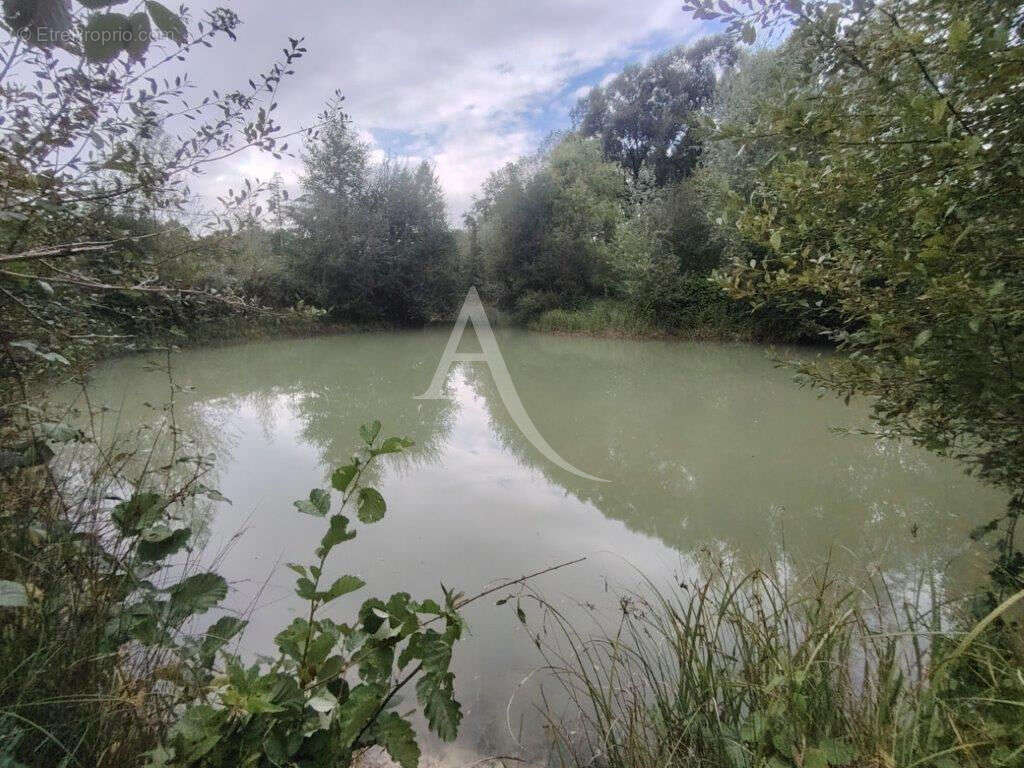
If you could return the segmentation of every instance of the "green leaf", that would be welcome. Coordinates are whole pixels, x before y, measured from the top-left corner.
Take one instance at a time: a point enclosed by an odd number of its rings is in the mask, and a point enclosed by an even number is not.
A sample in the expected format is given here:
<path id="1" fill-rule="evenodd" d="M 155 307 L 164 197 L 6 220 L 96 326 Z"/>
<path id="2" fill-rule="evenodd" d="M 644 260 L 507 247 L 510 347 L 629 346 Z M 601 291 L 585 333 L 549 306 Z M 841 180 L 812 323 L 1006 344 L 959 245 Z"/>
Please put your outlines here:
<path id="1" fill-rule="evenodd" d="M 79 4 L 86 8 L 93 10 L 96 10 L 115 5 L 119 5 L 128 2 L 128 0 L 78 0 Z"/>
<path id="2" fill-rule="evenodd" d="M 304 577 L 300 577 L 296 582 L 296 593 L 299 598 L 307 601 L 315 599 L 317 595 L 314 582 L 308 578 Z"/>
<path id="3" fill-rule="evenodd" d="M 7 580 L 0 580 L 0 607 L 23 607 L 28 605 L 28 599 L 25 587 L 19 583 Z"/>
<path id="4" fill-rule="evenodd" d="M 429 673 L 420 678 L 416 686 L 417 695 L 431 729 L 444 741 L 452 741 L 456 737 L 461 716 L 461 706 L 453 697 L 454 674 L 448 672 L 443 673 Z"/>
<path id="5" fill-rule="evenodd" d="M 361 488 L 359 492 L 358 507 L 357 515 L 360 521 L 366 524 L 374 523 L 380 520 L 384 517 L 386 510 L 386 503 L 383 497 L 376 489 L 370 488 Z"/>
<path id="6" fill-rule="evenodd" d="M 319 693 L 310 698 L 306 704 L 319 714 L 326 714 L 332 712 L 338 705 L 338 701 L 335 696 L 325 689 L 321 688 Z"/>
<path id="7" fill-rule="evenodd" d="M 414 732 L 410 723 L 396 713 L 387 711 L 379 716 L 376 723 L 376 733 L 378 741 L 387 751 L 393 760 L 403 768 L 416 768 L 421 754 L 420 749 L 416 741 Z"/>
<path id="8" fill-rule="evenodd" d="M 148 15 L 140 12 L 132 14 L 128 19 L 128 27 L 130 34 L 126 42 L 125 47 L 130 57 L 134 60 L 138 61 L 142 59 L 148 49 L 152 35 L 151 25 Z"/>
<path id="9" fill-rule="evenodd" d="M 358 471 L 358 465 L 355 463 L 350 463 L 339 468 L 333 473 L 331 479 L 332 485 L 336 490 L 344 492 L 355 477 Z"/>
<path id="10" fill-rule="evenodd" d="M 146 562 L 154 562 L 161 561 L 178 552 L 186 546 L 191 537 L 192 531 L 187 527 L 175 530 L 162 539 L 152 541 L 147 539 L 144 532 L 137 549 L 137 554 L 139 559 Z"/>
<path id="11" fill-rule="evenodd" d="M 359 432 L 366 445 L 370 446 L 378 436 L 381 428 L 381 423 L 378 419 L 369 424 L 360 426 Z"/>
<path id="12" fill-rule="evenodd" d="M 751 46 L 756 40 L 756 32 L 753 26 L 748 23 L 743 26 L 741 33 L 741 38 L 744 43 Z"/>
<path id="13" fill-rule="evenodd" d="M 217 605 L 227 596 L 227 583 L 223 577 L 215 573 L 208 572 L 196 574 L 187 578 L 171 588 L 168 609 L 171 620 L 179 620 L 189 616 L 202 613 Z"/>
<path id="14" fill-rule="evenodd" d="M 414 604 L 414 610 L 418 613 L 424 613 L 436 615 L 440 615 L 442 613 L 442 609 L 435 600 L 429 598 Z"/>
<path id="15" fill-rule="evenodd" d="M 147 11 L 158 29 L 174 42 L 180 45 L 185 44 L 187 37 L 187 30 L 180 17 L 155 0 L 148 0 L 145 4 Z"/>
<path id="16" fill-rule="evenodd" d="M 361 579 L 352 575 L 346 575 L 337 579 L 328 590 L 319 593 L 317 596 L 325 603 L 329 602 L 337 598 L 355 591 L 365 586 L 365 582 Z"/>
<path id="17" fill-rule="evenodd" d="M 156 543 L 164 540 L 173 535 L 173 530 L 165 524 L 159 523 L 140 532 L 140 538 L 146 542 Z"/>
<path id="18" fill-rule="evenodd" d="M 94 63 L 105 63 L 114 60 L 120 52 L 127 49 L 126 41 L 131 37 L 131 30 L 128 16 L 118 13 L 105 13 L 91 15 L 83 31 L 83 49 L 87 59 Z"/>
<path id="19" fill-rule="evenodd" d="M 389 437 L 383 441 L 381 445 L 370 452 L 375 456 L 393 453 L 398 453 L 414 445 L 414 441 L 407 438 L 399 437 Z"/>
<path id="20" fill-rule="evenodd" d="M 127 501 L 119 503 L 112 512 L 111 516 L 120 533 L 125 536 L 131 536 L 138 535 L 143 529 L 148 528 L 162 518 L 166 503 L 164 497 L 159 494 L 150 492 L 140 492 L 135 494 Z"/>
<path id="21" fill-rule="evenodd" d="M 385 694 L 384 686 L 364 683 L 353 688 L 345 702 L 338 708 L 337 717 L 340 728 L 340 739 L 344 745 L 351 746 L 355 739 L 375 714 Z"/>
<path id="22" fill-rule="evenodd" d="M 322 539 L 318 555 L 322 557 L 329 553 L 331 549 L 338 544 L 356 537 L 356 532 L 348 530 L 348 518 L 340 514 L 330 517 L 330 527 L 328 531 Z"/>
<path id="23" fill-rule="evenodd" d="M 188 765 L 197 761 L 214 747 L 221 739 L 220 726 L 231 712 L 224 709 L 218 710 L 208 705 L 201 704 L 187 708 L 169 733 L 170 739 L 175 748 L 175 758 L 183 765 Z"/>
<path id="24" fill-rule="evenodd" d="M 315 488 L 310 491 L 308 500 L 301 500 L 294 502 L 294 506 L 302 513 L 318 517 L 324 517 L 328 513 L 330 506 L 330 496 L 328 492 L 322 489 Z"/>
<path id="25" fill-rule="evenodd" d="M 206 632 L 200 648 L 201 656 L 208 667 L 211 664 L 217 651 L 237 635 L 247 626 L 248 622 L 231 616 L 224 616 L 216 621 Z"/>
<path id="26" fill-rule="evenodd" d="M 302 746 L 303 738 L 301 731 L 290 729 L 278 723 L 264 738 L 262 747 L 267 758 L 273 765 L 284 767 L 295 764 L 289 760 L 298 750 Z"/>
<path id="27" fill-rule="evenodd" d="M 275 636 L 275 644 L 283 654 L 297 660 L 301 658 L 305 640 L 310 630 L 308 620 L 298 618 Z"/>
<path id="28" fill-rule="evenodd" d="M 319 681 L 332 680 L 338 677 L 343 672 L 346 667 L 346 662 L 345 658 L 339 655 L 335 655 L 326 659 L 317 671 L 316 676 Z"/>
<path id="29" fill-rule="evenodd" d="M 304 577 L 308 577 L 308 572 L 306 567 L 302 565 L 294 563 L 289 563 L 285 565 L 291 570 L 300 576 Z"/>
<path id="30" fill-rule="evenodd" d="M 917 334 L 913 343 L 913 348 L 916 349 L 922 346 L 928 342 L 932 335 L 932 329 L 925 329 Z"/>

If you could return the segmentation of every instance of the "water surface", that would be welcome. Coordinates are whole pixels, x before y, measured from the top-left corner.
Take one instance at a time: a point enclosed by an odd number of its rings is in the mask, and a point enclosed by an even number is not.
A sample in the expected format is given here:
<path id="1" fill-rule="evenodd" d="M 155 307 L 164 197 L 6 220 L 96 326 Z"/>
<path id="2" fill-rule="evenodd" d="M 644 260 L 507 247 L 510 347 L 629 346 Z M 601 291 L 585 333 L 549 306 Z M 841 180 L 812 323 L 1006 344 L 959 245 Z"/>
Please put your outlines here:
<path id="1" fill-rule="evenodd" d="M 406 455 L 385 460 L 374 482 L 389 502 L 388 516 L 332 555 L 324 577 L 360 573 L 370 587 L 330 606 L 326 613 L 344 621 L 364 597 L 406 590 L 418 597 L 440 596 L 440 582 L 473 593 L 490 583 L 585 555 L 587 562 L 540 578 L 535 587 L 568 610 L 582 601 L 614 614 L 615 592 L 638 584 L 637 568 L 659 581 L 683 578 L 701 548 L 754 562 L 781 561 L 797 576 L 811 574 L 830 556 L 837 574 L 854 582 L 873 572 L 909 582 L 931 570 L 951 589 L 971 571 L 974 554 L 965 543 L 970 527 L 999 513 L 1004 498 L 963 476 L 956 466 L 903 444 L 833 433 L 832 427 L 867 427 L 866 410 L 795 386 L 791 373 L 774 365 L 765 347 L 567 338 L 501 329 L 497 337 L 526 410 L 548 441 L 570 463 L 611 483 L 585 481 L 552 465 L 534 450 L 511 423 L 484 364 L 453 367 L 444 401 L 413 399 L 427 388 L 448 337 L 444 329 L 270 341 L 180 353 L 172 356 L 174 378 L 194 389 L 177 395 L 178 424 L 218 457 L 213 484 L 234 503 L 218 505 L 209 523 L 207 552 L 232 584 L 231 606 L 238 611 L 255 605 L 244 645 L 254 652 L 270 650 L 274 634 L 297 614 L 286 561 L 307 562 L 325 522 L 297 514 L 291 506 L 350 457 L 360 424 L 379 417 L 386 433 L 408 435 L 418 444 Z M 492 598 L 467 609 L 472 634 L 456 649 L 457 692 L 466 712 L 461 736 L 448 756 L 465 765 L 485 755 L 514 753 L 521 741 L 535 756 L 542 736 L 531 706 L 538 680 L 519 686 L 541 660 L 508 606 L 497 608 Z M 103 425 L 108 434 L 152 418 L 167 397 L 166 376 L 148 370 L 146 355 L 104 365 L 91 376 L 90 398 L 115 409 Z"/>

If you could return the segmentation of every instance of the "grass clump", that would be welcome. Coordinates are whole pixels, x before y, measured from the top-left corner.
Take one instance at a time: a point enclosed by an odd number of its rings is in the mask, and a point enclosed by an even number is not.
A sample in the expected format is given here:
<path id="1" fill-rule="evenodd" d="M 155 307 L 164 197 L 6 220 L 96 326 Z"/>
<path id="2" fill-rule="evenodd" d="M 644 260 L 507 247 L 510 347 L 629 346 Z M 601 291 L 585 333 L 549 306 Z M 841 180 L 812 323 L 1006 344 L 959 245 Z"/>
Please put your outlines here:
<path id="1" fill-rule="evenodd" d="M 529 323 L 528 327 L 533 330 L 549 332 L 592 334 L 598 335 L 607 334 L 633 336 L 655 335 L 657 329 L 637 315 L 627 303 L 611 299 L 594 301 L 581 308 L 573 309 L 557 308 L 546 310 Z"/>
<path id="2" fill-rule="evenodd" d="M 811 589 L 797 592 L 783 580 L 760 571 L 743 574 L 721 568 L 668 592 L 651 584 L 644 594 L 624 594 L 614 628 L 587 634 L 559 610 L 542 600 L 545 629 L 536 636 L 555 679 L 568 696 L 568 709 L 545 709 L 557 765 L 617 768 L 713 767 L 718 768 L 827 768 L 833 766 L 912 768 L 1024 766 L 1024 648 L 1019 625 L 1012 620 L 1016 595 L 979 622 L 954 616 L 946 627 L 940 606 L 918 609 L 919 600 L 903 600 L 884 586 L 872 594 L 843 589 L 826 576 L 816 580 Z"/>

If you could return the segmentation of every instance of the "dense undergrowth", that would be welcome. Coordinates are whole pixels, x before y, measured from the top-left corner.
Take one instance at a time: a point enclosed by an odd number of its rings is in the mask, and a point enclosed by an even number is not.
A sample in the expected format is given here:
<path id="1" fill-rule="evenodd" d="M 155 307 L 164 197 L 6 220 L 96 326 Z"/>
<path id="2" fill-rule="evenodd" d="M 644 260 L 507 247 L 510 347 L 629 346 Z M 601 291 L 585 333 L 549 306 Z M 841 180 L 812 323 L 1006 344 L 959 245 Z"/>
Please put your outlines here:
<path id="1" fill-rule="evenodd" d="M 453 645 L 462 633 L 458 593 L 447 591 L 440 600 L 414 601 L 407 592 L 365 601 L 350 624 L 339 624 L 319 614 L 325 605 L 366 585 L 360 578 L 346 574 L 326 584 L 322 576 L 332 549 L 358 535 L 345 511 L 369 525 L 385 517 L 386 501 L 366 481 L 366 470 L 381 456 L 403 452 L 412 442 L 400 437 L 381 438 L 379 421 L 360 428 L 362 442 L 350 463 L 334 471 L 331 482 L 339 500 L 332 515 L 332 490 L 316 489 L 295 504 L 297 512 L 324 518 L 328 525 L 311 564 L 288 564 L 297 575 L 296 595 L 308 605 L 308 616 L 282 628 L 275 640 L 280 656 L 256 663 L 230 646 L 245 628 L 245 618 L 225 612 L 214 622 L 195 618 L 216 609 L 228 594 L 228 584 L 216 571 L 202 568 L 203 499 L 225 503 L 219 492 L 203 483 L 214 457 L 189 452 L 194 448 L 177 430 L 173 415 L 174 382 L 169 378 L 170 404 L 147 449 L 102 445 L 82 431 L 55 423 L 37 422 L 41 442 L 4 467 L 0 519 L 0 608 L 4 619 L 0 632 L 0 763 L 9 766 L 127 766 L 348 765 L 363 752 L 379 744 L 404 768 L 416 767 L 420 753 L 411 724 L 389 704 L 412 680 L 429 726 L 443 739 L 454 739 L 461 717 L 449 666 Z M 64 445 L 53 463 L 47 445 Z"/>
<path id="2" fill-rule="evenodd" d="M 667 338 L 703 341 L 745 341 L 771 343 L 824 344 L 826 340 L 776 312 L 754 310 L 747 304 L 732 299 L 722 292 L 705 277 L 693 276 L 684 281 L 673 304 L 657 312 L 638 308 L 628 301 L 613 299 L 592 300 L 577 308 L 559 308 L 547 309 L 534 316 L 518 319 L 529 329 L 544 332 L 639 338 Z"/>

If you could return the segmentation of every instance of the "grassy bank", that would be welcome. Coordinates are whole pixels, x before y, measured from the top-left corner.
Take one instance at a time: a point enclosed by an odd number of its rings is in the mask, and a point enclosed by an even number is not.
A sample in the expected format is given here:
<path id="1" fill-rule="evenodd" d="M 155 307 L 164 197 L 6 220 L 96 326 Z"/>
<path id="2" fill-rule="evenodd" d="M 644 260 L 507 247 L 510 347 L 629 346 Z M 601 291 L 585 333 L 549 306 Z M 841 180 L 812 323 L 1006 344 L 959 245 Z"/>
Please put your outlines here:
<path id="1" fill-rule="evenodd" d="M 626 301 L 611 299 L 596 300 L 574 309 L 555 308 L 547 310 L 524 321 L 527 328 L 542 332 L 616 338 L 671 339 L 715 342 L 722 341 L 736 341 L 774 343 L 821 343 L 821 338 L 805 331 L 789 320 L 783 321 L 764 310 L 756 312 L 723 296 L 707 302 L 695 300 L 692 306 L 676 306 L 674 312 L 657 314 L 641 311 Z"/>
<path id="2" fill-rule="evenodd" d="M 578 628 L 553 606 L 540 598 L 543 630 L 535 633 L 550 669 L 568 696 L 569 708 L 546 711 L 557 766 L 621 768 L 827 768 L 831 766 L 914 768 L 1024 766 L 1024 648 L 1018 619 L 1022 591 L 981 619 L 962 606 L 940 605 L 935 594 L 899 595 L 880 585 L 872 595 L 849 589 L 824 576 L 803 590 L 760 571 L 745 574 L 724 571 L 719 565 L 708 575 L 667 592 L 652 585 L 638 593 L 621 596 L 620 616 L 592 634 Z"/>

